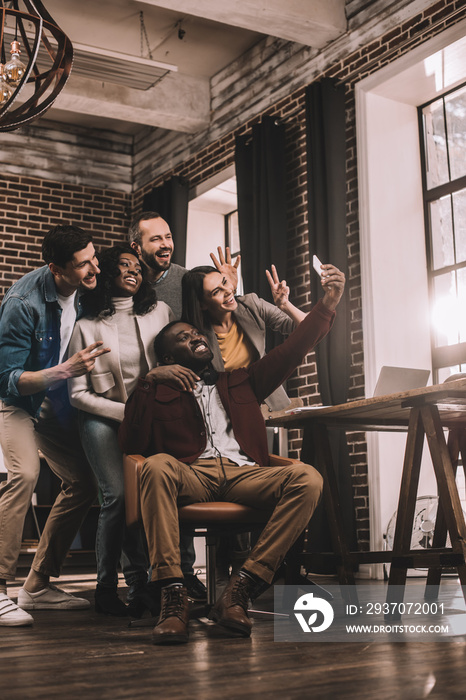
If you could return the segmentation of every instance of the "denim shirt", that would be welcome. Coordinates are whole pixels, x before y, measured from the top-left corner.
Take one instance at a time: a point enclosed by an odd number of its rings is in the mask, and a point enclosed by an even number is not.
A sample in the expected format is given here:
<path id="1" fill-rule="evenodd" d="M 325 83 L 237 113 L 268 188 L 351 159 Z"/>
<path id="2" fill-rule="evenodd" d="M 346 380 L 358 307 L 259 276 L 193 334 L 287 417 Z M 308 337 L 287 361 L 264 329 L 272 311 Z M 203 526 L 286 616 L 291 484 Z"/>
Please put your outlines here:
<path id="1" fill-rule="evenodd" d="M 22 408 L 33 416 L 37 416 L 46 394 L 45 390 L 29 396 L 21 396 L 18 390 L 18 379 L 24 371 L 36 371 L 52 367 L 58 364 L 60 347 L 60 328 L 61 308 L 58 302 L 58 295 L 53 276 L 48 267 L 44 266 L 27 274 L 13 285 L 5 296 L 0 309 L 0 398 L 8 405 L 14 405 Z M 60 400 L 67 404 L 66 382 L 64 380 L 62 391 L 58 388 L 57 396 L 61 395 Z M 81 305 L 78 299 L 77 319 L 82 315 Z"/>

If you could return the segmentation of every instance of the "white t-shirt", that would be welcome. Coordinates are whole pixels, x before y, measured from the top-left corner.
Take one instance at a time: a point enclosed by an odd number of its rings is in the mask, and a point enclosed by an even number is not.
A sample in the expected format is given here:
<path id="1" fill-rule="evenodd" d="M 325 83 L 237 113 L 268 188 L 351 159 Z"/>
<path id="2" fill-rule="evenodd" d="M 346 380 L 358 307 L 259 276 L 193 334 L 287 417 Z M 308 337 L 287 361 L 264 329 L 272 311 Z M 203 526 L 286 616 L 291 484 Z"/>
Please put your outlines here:
<path id="1" fill-rule="evenodd" d="M 62 362 L 69 344 L 76 320 L 76 311 L 77 291 L 67 297 L 58 294 L 58 302 L 62 310 L 60 322 L 60 344 L 59 363 Z"/>

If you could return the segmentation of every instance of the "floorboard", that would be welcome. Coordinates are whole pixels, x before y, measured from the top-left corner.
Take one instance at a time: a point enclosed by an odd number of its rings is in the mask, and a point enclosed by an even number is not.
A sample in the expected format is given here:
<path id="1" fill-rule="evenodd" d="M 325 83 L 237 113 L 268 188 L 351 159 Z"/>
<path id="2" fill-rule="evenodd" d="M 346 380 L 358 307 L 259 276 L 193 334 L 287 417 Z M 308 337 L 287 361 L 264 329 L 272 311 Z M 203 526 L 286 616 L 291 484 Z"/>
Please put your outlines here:
<path id="1" fill-rule="evenodd" d="M 269 616 L 255 616 L 252 639 L 229 638 L 214 624 L 195 621 L 191 623 L 189 644 L 175 647 L 158 647 L 151 644 L 151 627 L 129 629 L 125 620 L 97 615 L 93 609 L 89 611 L 63 612 L 34 612 L 35 624 L 30 628 L 0 628 L 0 700 L 23 700 L 27 698 L 107 700 L 162 698 L 166 700 L 195 699 L 206 700 L 243 700 L 252 698 L 295 699 L 357 698 L 361 700 L 378 700 L 430 698 L 441 700 L 466 697 L 466 642 L 464 638 L 442 643 L 278 643 L 273 641 L 273 619 Z M 67 572 L 59 584 L 92 600 L 96 577 L 91 572 Z M 259 599 L 262 607 L 272 609 L 272 595 L 267 594 Z M 15 597 L 21 578 L 9 592 Z"/>

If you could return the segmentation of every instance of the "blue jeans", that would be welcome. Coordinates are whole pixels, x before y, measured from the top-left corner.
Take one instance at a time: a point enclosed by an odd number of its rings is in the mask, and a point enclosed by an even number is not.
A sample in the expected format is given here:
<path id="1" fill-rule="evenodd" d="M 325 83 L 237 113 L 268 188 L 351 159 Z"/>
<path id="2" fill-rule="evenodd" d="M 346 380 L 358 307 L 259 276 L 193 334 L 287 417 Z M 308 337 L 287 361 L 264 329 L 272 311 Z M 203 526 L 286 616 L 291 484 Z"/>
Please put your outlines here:
<path id="1" fill-rule="evenodd" d="M 84 450 L 97 479 L 102 497 L 102 502 L 98 522 L 96 537 L 97 583 L 107 587 L 116 587 L 118 582 L 118 567 L 121 559 L 122 570 L 128 586 L 147 579 L 148 562 L 141 528 L 126 528 L 122 454 L 117 443 L 118 422 L 85 412 L 79 411 L 79 427 Z"/>
<path id="2" fill-rule="evenodd" d="M 96 538 L 97 582 L 104 586 L 113 587 L 117 585 L 120 558 L 123 573 L 128 586 L 143 580 L 147 580 L 148 563 L 142 530 L 138 528 L 126 528 L 122 453 L 119 448 L 117 438 L 119 422 L 82 411 L 79 411 L 79 427 L 84 450 L 97 479 L 102 496 L 102 503 L 98 522 Z M 183 573 L 192 573 L 195 556 L 192 536 L 180 536 L 181 566 Z"/>

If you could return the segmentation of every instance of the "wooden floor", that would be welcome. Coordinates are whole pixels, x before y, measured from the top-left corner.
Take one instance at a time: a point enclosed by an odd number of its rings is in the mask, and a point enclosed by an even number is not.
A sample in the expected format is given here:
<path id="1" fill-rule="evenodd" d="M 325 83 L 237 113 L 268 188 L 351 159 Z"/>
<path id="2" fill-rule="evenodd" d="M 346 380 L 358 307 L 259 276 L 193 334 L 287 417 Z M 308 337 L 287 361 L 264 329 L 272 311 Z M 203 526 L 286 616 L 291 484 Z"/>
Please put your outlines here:
<path id="1" fill-rule="evenodd" d="M 175 647 L 158 647 L 151 644 L 151 628 L 128 629 L 128 621 L 96 615 L 93 608 L 89 611 L 65 612 L 34 612 L 35 624 L 29 628 L 0 628 L 0 699 L 7 700 L 31 698 L 102 699 L 179 699 L 220 700 L 257 698 L 288 699 L 354 698 L 372 700 L 435 698 L 441 700 L 466 697 L 466 640 L 438 643 L 277 643 L 273 641 L 273 621 L 267 616 L 255 617 L 252 639 L 226 637 L 214 624 L 191 622 L 189 644 Z M 95 574 L 81 570 L 67 573 L 61 580 L 61 585 L 70 592 L 78 592 L 92 601 L 95 584 Z M 272 596 L 267 594 L 259 599 L 262 607 L 271 609 Z M 8 591 L 14 598 L 22 579 Z"/>

